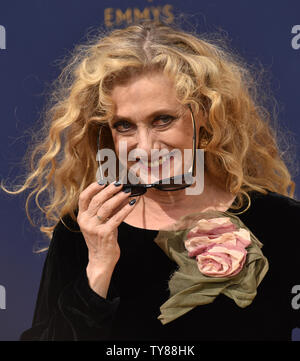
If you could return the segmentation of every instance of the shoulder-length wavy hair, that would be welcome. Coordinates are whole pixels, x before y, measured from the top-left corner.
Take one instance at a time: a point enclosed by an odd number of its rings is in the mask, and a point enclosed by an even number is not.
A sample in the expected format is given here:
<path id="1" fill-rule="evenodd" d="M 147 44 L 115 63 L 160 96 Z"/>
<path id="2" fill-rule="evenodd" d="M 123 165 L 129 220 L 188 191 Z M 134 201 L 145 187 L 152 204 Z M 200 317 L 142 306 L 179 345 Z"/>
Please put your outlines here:
<path id="1" fill-rule="evenodd" d="M 158 70 L 172 77 L 178 96 L 182 104 L 192 104 L 197 113 L 201 109 L 205 111 L 207 123 L 201 130 L 201 144 L 205 144 L 205 169 L 230 192 L 237 195 L 237 208 L 241 207 L 249 191 L 254 190 L 266 194 L 268 190 L 293 197 L 295 186 L 283 157 L 284 153 L 279 150 L 279 130 L 272 126 L 270 112 L 262 105 L 260 97 L 262 93 L 257 81 L 256 76 L 239 56 L 230 51 L 224 41 L 211 41 L 208 35 L 199 36 L 158 22 L 147 21 L 121 29 L 117 29 L 108 34 L 98 36 L 85 44 L 77 46 L 58 77 L 54 82 L 44 114 L 44 123 L 39 138 L 32 142 L 26 157 L 29 165 L 24 181 L 12 190 L 3 187 L 8 193 L 17 194 L 29 189 L 31 190 L 26 200 L 26 211 L 30 221 L 29 200 L 34 198 L 37 206 L 44 213 L 47 224 L 43 224 L 39 229 L 50 237 L 56 224 L 62 216 L 69 214 L 75 221 L 79 195 L 95 178 L 96 170 L 97 136 L 100 124 L 107 123 L 115 110 L 110 95 L 114 84 L 128 80 L 132 76 L 150 70 Z M 105 146 L 113 148 L 111 135 L 107 133 Z"/>

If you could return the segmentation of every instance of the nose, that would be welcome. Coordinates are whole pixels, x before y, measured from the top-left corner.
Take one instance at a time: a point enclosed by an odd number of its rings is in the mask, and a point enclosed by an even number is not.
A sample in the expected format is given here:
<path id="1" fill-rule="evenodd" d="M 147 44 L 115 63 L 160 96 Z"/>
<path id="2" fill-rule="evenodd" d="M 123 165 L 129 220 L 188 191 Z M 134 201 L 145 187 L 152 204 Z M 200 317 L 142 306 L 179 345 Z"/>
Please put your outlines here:
<path id="1" fill-rule="evenodd" d="M 157 148 L 158 148 L 157 143 L 157 137 L 155 137 L 153 133 L 149 128 L 145 127 L 143 127 L 136 132 L 136 146 L 137 150 L 142 150 L 141 158 L 147 155 L 147 156 L 150 161 L 151 155 L 151 150 Z"/>

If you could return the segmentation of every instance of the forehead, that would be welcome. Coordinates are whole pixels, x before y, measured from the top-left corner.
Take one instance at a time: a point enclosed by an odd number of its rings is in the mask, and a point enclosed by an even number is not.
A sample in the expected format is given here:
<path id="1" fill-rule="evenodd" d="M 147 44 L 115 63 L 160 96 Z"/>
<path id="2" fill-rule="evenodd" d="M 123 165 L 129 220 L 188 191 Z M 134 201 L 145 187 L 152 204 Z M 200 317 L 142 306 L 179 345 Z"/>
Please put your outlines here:
<path id="1" fill-rule="evenodd" d="M 154 111 L 157 109 L 162 108 L 178 109 L 181 105 L 176 96 L 176 91 L 172 80 L 161 73 L 147 73 L 134 77 L 124 84 L 116 85 L 113 89 L 111 95 L 114 104 L 116 108 L 116 115 L 124 117 L 138 115 L 142 112 L 146 113 Z"/>

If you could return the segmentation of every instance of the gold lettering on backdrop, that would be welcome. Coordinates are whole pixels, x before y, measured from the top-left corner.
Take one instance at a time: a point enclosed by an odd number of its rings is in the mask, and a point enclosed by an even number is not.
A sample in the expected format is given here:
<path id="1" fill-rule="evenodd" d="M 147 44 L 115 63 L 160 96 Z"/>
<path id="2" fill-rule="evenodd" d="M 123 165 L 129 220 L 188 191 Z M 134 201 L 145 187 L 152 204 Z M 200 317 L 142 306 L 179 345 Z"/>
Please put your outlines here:
<path id="1" fill-rule="evenodd" d="M 173 22 L 174 18 L 174 16 L 171 11 L 172 11 L 173 6 L 168 4 L 169 5 L 165 5 L 162 10 L 163 15 L 165 15 L 167 17 L 166 22 L 170 24 L 171 23 Z"/>
<path id="2" fill-rule="evenodd" d="M 108 8 L 104 9 L 104 22 L 107 27 L 109 27 L 113 26 L 113 21 L 112 23 L 113 17 L 113 10 L 115 9 L 111 8 Z"/>
<path id="3" fill-rule="evenodd" d="M 137 8 L 134 8 L 134 18 L 135 20 L 146 19 L 150 19 L 150 9 L 146 7 L 142 12 Z"/>
<path id="4" fill-rule="evenodd" d="M 124 11 L 118 8 L 117 9 L 111 8 L 104 8 L 104 22 L 106 27 L 111 27 L 115 25 L 119 26 L 124 23 L 129 25 L 133 23 L 142 19 L 146 19 L 157 20 L 162 16 L 167 24 L 171 24 L 174 20 L 174 16 L 172 12 L 174 6 L 167 4 L 163 6 L 152 7 L 146 7 L 142 10 L 138 8 L 128 8 Z"/>
<path id="5" fill-rule="evenodd" d="M 151 11 L 153 16 L 153 20 L 157 21 L 158 20 L 159 20 L 161 9 L 161 7 L 159 6 L 157 7 L 151 7 Z"/>
<path id="6" fill-rule="evenodd" d="M 132 22 L 132 10 L 133 9 L 129 8 L 125 11 L 125 13 L 120 9 L 116 9 L 115 14 L 115 19 L 116 25 L 119 25 L 124 22 L 127 22 L 127 24 L 131 24 Z"/>

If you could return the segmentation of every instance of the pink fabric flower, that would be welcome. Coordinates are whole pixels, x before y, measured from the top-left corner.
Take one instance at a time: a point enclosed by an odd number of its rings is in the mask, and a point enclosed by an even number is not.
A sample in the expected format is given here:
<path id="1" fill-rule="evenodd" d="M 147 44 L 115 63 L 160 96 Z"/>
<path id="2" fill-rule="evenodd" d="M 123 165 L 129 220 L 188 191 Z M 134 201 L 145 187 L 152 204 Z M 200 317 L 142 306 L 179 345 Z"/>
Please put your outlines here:
<path id="1" fill-rule="evenodd" d="M 229 217 L 221 217 L 212 219 L 201 219 L 194 228 L 189 231 L 185 244 L 189 257 L 196 257 L 198 267 L 200 272 L 208 276 L 219 277 L 224 277 L 233 276 L 239 273 L 243 267 L 246 259 L 247 252 L 245 248 L 251 244 L 250 232 L 243 228 L 238 229 L 231 221 Z"/>

